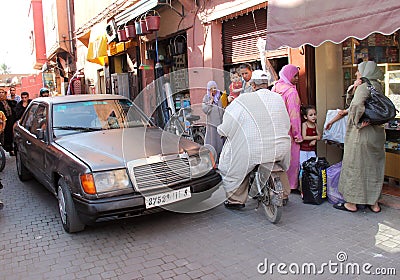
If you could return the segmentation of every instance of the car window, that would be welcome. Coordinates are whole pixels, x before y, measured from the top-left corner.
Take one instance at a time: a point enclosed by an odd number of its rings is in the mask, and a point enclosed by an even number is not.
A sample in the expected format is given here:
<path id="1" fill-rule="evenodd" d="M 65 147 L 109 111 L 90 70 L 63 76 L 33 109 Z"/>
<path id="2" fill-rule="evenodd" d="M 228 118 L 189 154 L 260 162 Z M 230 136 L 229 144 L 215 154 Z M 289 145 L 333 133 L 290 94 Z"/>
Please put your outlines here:
<path id="1" fill-rule="evenodd" d="M 33 105 L 29 107 L 28 110 L 27 114 L 25 114 L 24 118 L 21 123 L 22 126 L 29 131 L 31 130 L 32 122 L 34 118 L 35 113 L 38 107 L 38 104 L 31 104 Z"/>
<path id="2" fill-rule="evenodd" d="M 46 120 L 47 110 L 46 112 L 46 107 L 42 105 L 39 105 L 36 110 L 30 127 L 30 131 L 32 134 L 36 134 L 37 129 L 39 129 L 43 124 Z"/>
<path id="3" fill-rule="evenodd" d="M 128 99 L 123 99 L 107 100 L 103 100 L 83 101 L 58 104 L 53 104 L 53 122 L 52 124 L 55 136 L 57 137 L 68 134 L 89 132 L 98 130 L 117 129 L 141 126 L 149 126 L 151 125 L 147 117 Z"/>
<path id="4" fill-rule="evenodd" d="M 47 135 L 47 107 L 43 105 L 39 105 L 36 110 L 33 117 L 30 128 L 30 132 L 35 135 L 38 136 L 39 131 L 37 130 L 42 130 L 42 131 L 44 134 L 44 136 Z"/>

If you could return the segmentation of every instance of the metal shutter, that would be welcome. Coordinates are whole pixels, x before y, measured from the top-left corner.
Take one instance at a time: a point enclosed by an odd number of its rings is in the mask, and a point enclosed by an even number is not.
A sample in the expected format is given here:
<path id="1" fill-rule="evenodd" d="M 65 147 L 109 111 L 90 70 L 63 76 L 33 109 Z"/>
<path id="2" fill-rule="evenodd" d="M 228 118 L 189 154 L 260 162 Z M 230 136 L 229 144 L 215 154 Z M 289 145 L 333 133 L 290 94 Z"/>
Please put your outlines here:
<path id="1" fill-rule="evenodd" d="M 234 19 L 230 19 L 223 22 L 222 50 L 224 59 L 224 64 L 231 64 L 260 59 L 259 58 L 259 52 L 256 45 L 258 37 L 266 38 L 267 18 L 267 9 L 261 9 L 253 12 L 246 15 L 240 16 Z M 254 12 L 254 20 L 253 18 L 253 14 Z"/>

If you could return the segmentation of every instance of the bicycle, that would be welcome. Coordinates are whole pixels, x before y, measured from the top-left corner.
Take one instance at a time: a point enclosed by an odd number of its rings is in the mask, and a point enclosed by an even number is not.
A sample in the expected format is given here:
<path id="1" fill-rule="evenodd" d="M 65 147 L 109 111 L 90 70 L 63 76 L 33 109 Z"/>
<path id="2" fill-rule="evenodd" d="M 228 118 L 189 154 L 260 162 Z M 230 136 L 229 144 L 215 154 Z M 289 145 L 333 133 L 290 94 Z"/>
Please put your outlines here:
<path id="1" fill-rule="evenodd" d="M 284 171 L 277 161 L 276 163 L 269 163 L 257 165 L 250 174 L 249 185 L 249 196 L 258 200 L 257 209 L 261 204 L 269 221 L 274 224 L 279 222 L 282 214 L 283 198 L 283 186 L 280 179 L 280 176 Z"/>
<path id="2" fill-rule="evenodd" d="M 177 113 L 172 115 L 169 121 L 165 127 L 165 130 L 193 141 L 201 145 L 204 145 L 205 133 L 205 129 L 204 125 L 198 124 L 194 124 L 194 122 L 200 119 L 200 116 L 191 114 L 191 107 L 180 108 Z"/>

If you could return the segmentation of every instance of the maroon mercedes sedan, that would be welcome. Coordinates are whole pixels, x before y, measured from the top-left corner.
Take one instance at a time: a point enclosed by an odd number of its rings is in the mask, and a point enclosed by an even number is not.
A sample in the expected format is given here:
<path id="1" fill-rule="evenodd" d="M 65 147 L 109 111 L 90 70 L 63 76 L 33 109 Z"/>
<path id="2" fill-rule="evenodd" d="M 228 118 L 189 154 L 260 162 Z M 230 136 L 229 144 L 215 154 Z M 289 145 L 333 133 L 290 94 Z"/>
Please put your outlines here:
<path id="1" fill-rule="evenodd" d="M 144 214 L 153 208 L 158 208 L 182 201 L 189 202 L 198 194 L 211 194 L 222 179 L 216 171 L 213 154 L 210 150 L 191 141 L 165 131 L 154 125 L 148 117 L 130 100 L 121 95 L 80 95 L 38 98 L 33 100 L 14 129 L 16 160 L 18 176 L 23 181 L 34 177 L 58 198 L 59 212 L 64 230 L 71 233 L 83 230 L 85 226 L 106 218 L 121 218 Z"/>

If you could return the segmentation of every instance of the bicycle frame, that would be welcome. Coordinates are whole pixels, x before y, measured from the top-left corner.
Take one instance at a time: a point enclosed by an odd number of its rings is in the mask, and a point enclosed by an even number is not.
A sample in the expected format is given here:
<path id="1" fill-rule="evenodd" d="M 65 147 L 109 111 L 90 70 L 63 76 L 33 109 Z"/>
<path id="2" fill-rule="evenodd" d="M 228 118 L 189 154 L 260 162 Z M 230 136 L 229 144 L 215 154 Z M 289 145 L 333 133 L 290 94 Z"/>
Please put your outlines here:
<path id="1" fill-rule="evenodd" d="M 283 189 L 282 185 L 280 181 L 280 174 L 285 171 L 276 163 L 269 163 L 256 166 L 250 174 L 249 188 L 249 195 L 258 200 L 257 210 L 261 204 L 264 209 L 268 219 L 273 223 L 277 223 L 280 219 L 282 213 L 283 199 Z"/>
<path id="2" fill-rule="evenodd" d="M 200 144 L 203 144 L 204 144 L 204 133 L 202 129 L 203 126 L 194 124 L 194 120 L 195 121 L 200 119 L 200 117 L 195 115 L 191 115 L 191 107 L 180 108 L 176 114 L 171 115 L 171 117 L 165 128 L 166 130 L 175 134 L 186 138 L 190 140 L 195 141 Z M 202 138 L 203 143 L 200 143 L 200 140 L 196 141 L 197 138 Z"/>

